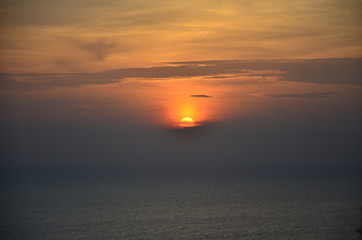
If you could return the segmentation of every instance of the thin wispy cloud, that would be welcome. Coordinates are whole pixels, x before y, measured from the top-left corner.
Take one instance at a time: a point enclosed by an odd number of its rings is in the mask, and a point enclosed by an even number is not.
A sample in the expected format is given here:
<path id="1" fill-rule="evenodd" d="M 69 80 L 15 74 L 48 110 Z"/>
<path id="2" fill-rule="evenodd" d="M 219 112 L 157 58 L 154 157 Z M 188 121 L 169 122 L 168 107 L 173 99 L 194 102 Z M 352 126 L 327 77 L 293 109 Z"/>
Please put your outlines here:
<path id="1" fill-rule="evenodd" d="M 110 84 L 122 82 L 127 78 L 157 79 L 158 80 L 183 77 L 206 77 L 201 80 L 195 80 L 202 84 L 218 85 L 249 84 L 258 84 L 267 83 L 271 81 L 288 81 L 325 84 L 361 85 L 362 81 L 360 77 L 362 66 L 362 59 L 327 59 L 305 60 L 278 60 L 242 61 L 215 61 L 185 62 L 185 65 L 178 62 L 176 66 L 171 65 L 143 68 L 123 68 L 91 73 L 20 73 L 16 74 L 4 73 L 0 75 L 2 91 L 27 91 L 57 87 L 77 87 L 86 85 L 103 84 Z"/>
<path id="2" fill-rule="evenodd" d="M 69 41 L 76 46 L 94 56 L 96 60 L 100 61 L 102 60 L 117 49 L 117 44 L 106 39 L 84 40 L 86 39 L 70 39 Z"/>
<path id="3" fill-rule="evenodd" d="M 209 95 L 205 95 L 201 94 L 199 95 L 191 95 L 188 97 L 199 98 L 208 98 L 213 97 Z"/>
<path id="4" fill-rule="evenodd" d="M 290 98 L 309 99 L 319 99 L 330 98 L 335 96 L 339 93 L 318 93 L 312 92 L 314 93 L 287 93 L 275 94 L 271 94 L 267 95 L 268 97 L 279 98 Z"/>

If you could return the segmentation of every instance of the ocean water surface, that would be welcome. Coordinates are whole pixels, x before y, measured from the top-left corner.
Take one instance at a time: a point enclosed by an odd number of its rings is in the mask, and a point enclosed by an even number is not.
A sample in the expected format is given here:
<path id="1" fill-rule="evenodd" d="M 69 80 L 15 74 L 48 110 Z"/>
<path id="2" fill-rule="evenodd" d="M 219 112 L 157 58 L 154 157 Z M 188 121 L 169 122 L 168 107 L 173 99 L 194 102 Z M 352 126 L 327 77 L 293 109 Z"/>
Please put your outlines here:
<path id="1" fill-rule="evenodd" d="M 0 239 L 7 240 L 14 239 L 50 239 L 54 240 L 75 239 L 171 239 L 175 240 L 190 239 L 251 239 L 255 240 L 262 239 L 361 239 L 356 229 L 360 226 L 362 195 L 361 169 L 340 168 L 175 168 L 34 168 L 1 168 L 0 203 Z"/>

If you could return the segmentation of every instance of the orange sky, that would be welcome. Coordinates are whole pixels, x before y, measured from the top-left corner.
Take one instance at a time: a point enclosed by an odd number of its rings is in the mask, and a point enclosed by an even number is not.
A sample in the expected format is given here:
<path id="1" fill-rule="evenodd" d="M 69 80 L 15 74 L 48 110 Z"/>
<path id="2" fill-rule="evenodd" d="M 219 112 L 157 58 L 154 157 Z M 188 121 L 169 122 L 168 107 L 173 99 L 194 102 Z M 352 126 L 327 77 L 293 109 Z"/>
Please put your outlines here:
<path id="1" fill-rule="evenodd" d="M 126 0 L 122 1 L 108 0 L 75 1 L 65 0 L 44 1 L 40 0 L 23 0 L 19 1 L 0 1 L 1 15 L 0 48 L 1 72 L 91 72 L 117 68 L 153 66 L 167 61 L 229 59 L 322 58 L 341 57 L 361 57 L 361 15 L 362 5 L 360 0 L 316 0 L 296 1 L 280 0 L 258 1 L 220 0 L 167 1 L 159 0 Z"/>
<path id="2" fill-rule="evenodd" d="M 293 116 L 300 118 L 313 116 L 317 118 L 327 113 L 332 117 L 344 111 L 355 111 L 358 107 L 361 88 L 358 83 L 360 76 L 359 67 L 361 60 L 351 59 L 352 60 L 288 61 L 257 61 L 243 62 L 235 61 L 223 62 L 218 61 L 208 63 L 208 68 L 201 64 L 193 65 L 187 62 L 185 67 L 176 65 L 161 68 L 121 69 L 116 72 L 105 72 L 100 76 L 77 74 L 60 75 L 56 74 L 38 75 L 30 74 L 10 75 L 10 82 L 18 81 L 18 87 L 7 90 L 4 83 L 3 100 L 11 106 L 8 116 L 13 120 L 22 119 L 48 121 L 88 121 L 116 123 L 120 125 L 136 124 L 147 125 L 158 125 L 170 127 L 178 126 L 181 118 L 190 117 L 200 124 L 255 117 L 260 118 L 281 118 Z M 145 77 L 125 77 L 124 74 L 143 74 Z M 193 73 L 200 76 L 187 76 Z M 253 68 L 266 70 L 249 70 Z M 177 76 L 182 73 L 186 76 Z"/>

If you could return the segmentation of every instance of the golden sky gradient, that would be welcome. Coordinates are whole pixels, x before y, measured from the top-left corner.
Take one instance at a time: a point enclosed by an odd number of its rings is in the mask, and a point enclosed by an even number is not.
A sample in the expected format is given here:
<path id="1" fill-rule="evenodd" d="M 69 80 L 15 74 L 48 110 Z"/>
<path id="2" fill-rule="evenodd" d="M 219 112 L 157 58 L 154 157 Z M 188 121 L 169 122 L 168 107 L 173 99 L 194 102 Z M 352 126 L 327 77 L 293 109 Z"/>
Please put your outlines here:
<path id="1" fill-rule="evenodd" d="M 92 72 L 116 68 L 153 66 L 158 63 L 172 61 L 242 59 L 252 59 L 362 57 L 361 43 L 362 3 L 358 0 L 310 0 L 300 1 L 278 0 L 194 0 L 190 1 L 154 0 L 80 0 L 76 1 L 64 0 L 47 1 L 43 0 L 25 0 L 13 1 L 1 0 L 0 4 L 1 24 L 1 72 Z"/>

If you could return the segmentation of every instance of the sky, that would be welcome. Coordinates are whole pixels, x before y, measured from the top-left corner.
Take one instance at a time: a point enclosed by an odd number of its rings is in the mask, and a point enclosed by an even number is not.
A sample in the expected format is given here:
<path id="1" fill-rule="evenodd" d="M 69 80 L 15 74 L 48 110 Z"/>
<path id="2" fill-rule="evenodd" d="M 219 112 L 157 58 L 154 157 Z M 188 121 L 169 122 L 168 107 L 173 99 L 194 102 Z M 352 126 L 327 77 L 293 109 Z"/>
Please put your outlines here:
<path id="1" fill-rule="evenodd" d="M 0 111 L 1 165 L 42 166 L 84 165 L 89 166 L 307 166 L 361 166 L 361 147 L 362 21 L 362 1 L 322 0 L 291 1 L 281 0 L 213 0 L 176 1 L 148 0 L 79 0 L 75 1 L 61 0 L 0 0 Z M 181 121 L 185 116 L 194 119 L 193 127 L 182 127 Z"/>

